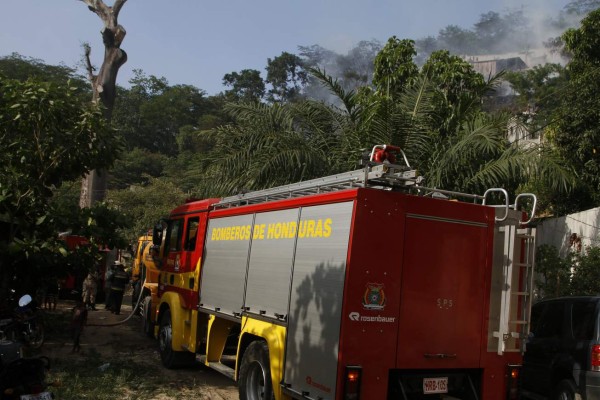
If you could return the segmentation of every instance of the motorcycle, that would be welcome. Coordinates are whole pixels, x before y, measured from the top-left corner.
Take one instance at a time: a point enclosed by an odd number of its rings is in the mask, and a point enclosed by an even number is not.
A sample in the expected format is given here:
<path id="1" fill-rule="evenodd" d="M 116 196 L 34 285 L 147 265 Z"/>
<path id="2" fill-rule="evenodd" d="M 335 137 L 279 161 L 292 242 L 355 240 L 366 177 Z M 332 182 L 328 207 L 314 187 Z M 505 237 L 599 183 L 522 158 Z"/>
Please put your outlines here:
<path id="1" fill-rule="evenodd" d="M 4 340 L 21 342 L 26 348 L 37 348 L 41 347 L 44 341 L 44 324 L 42 312 L 37 306 L 30 295 L 23 295 L 18 302 L 18 307 L 14 309 L 11 318 L 0 319 L 0 340 Z"/>
<path id="2" fill-rule="evenodd" d="M 0 341 L 0 357 L 1 361 L 0 370 L 0 400 L 50 400 L 54 398 L 53 394 L 46 389 L 50 386 L 54 386 L 54 384 L 49 384 L 45 381 L 46 373 L 50 367 L 50 361 L 47 357 L 21 358 L 20 353 L 15 357 L 4 357 L 4 353 L 14 353 L 14 347 L 19 345 L 8 341 Z"/>

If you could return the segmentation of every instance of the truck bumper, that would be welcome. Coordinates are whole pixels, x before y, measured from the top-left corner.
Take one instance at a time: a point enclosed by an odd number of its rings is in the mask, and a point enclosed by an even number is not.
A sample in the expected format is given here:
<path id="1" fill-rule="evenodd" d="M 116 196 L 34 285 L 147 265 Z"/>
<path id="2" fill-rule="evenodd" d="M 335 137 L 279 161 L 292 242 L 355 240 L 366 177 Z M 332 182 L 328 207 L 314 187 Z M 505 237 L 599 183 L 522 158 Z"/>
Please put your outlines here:
<path id="1" fill-rule="evenodd" d="M 600 400 L 600 372 L 596 371 L 585 371 L 585 400 Z"/>

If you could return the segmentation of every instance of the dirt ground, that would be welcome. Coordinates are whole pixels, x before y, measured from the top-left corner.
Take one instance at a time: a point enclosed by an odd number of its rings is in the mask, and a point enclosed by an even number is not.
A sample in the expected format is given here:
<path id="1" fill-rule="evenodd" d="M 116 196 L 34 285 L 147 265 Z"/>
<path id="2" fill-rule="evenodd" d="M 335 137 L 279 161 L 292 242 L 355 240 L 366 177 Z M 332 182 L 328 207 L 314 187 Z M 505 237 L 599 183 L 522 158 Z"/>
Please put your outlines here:
<path id="1" fill-rule="evenodd" d="M 72 353 L 72 343 L 66 338 L 48 332 L 46 341 L 41 349 L 42 355 L 48 356 L 52 360 L 66 362 L 98 353 L 101 358 L 110 364 L 110 360 L 117 360 L 121 363 L 131 360 L 138 364 L 151 366 L 155 369 L 161 363 L 156 340 L 146 337 L 141 331 L 141 317 L 135 315 L 126 320 L 131 315 L 130 297 L 125 296 L 121 315 L 115 315 L 105 309 L 103 304 L 99 305 L 96 311 L 89 311 L 88 318 L 88 326 L 84 330 L 81 340 L 81 349 L 79 353 Z M 162 380 L 166 376 L 174 382 L 199 382 L 202 386 L 202 392 L 198 399 L 217 400 L 230 400 L 239 399 L 238 392 L 235 382 L 211 369 L 200 365 L 194 368 L 188 369 L 170 370 L 163 367 L 159 369 Z M 74 305 L 74 301 L 63 300 L 58 303 L 56 311 L 46 311 L 49 316 L 53 313 L 64 313 L 70 311 Z M 155 400 L 162 400 L 183 398 L 185 396 L 167 396 L 163 394 L 153 398 Z"/>

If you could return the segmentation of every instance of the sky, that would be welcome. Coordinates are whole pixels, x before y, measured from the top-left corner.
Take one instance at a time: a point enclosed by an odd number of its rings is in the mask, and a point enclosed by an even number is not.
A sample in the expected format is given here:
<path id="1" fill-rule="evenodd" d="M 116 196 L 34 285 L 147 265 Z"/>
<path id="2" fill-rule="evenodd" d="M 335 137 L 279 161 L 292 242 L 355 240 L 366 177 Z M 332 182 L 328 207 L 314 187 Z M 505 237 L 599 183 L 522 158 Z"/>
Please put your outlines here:
<path id="1" fill-rule="evenodd" d="M 191 84 L 213 95 L 225 90 L 221 80 L 225 74 L 246 69 L 258 69 L 264 78 L 268 58 L 274 58 L 283 52 L 298 53 L 298 46 L 319 45 L 342 55 L 362 40 L 379 40 L 383 45 L 390 36 L 414 39 L 435 35 L 449 24 L 471 29 L 482 14 L 491 11 L 501 12 L 522 7 L 541 19 L 547 13 L 554 15 L 567 4 L 569 0 L 161 0 L 127 0 L 121 11 L 118 22 L 128 31 L 121 47 L 128 53 L 128 61 L 119 71 L 117 83 L 127 87 L 134 69 L 142 69 L 146 74 L 166 78 L 170 84 Z M 16 52 L 24 56 L 40 59 L 49 64 L 64 64 L 71 67 L 81 64 L 83 42 L 92 45 L 92 63 L 99 68 L 102 62 L 103 48 L 100 33 L 102 26 L 100 19 L 80 0 L 3 0 L 3 11 L 0 15 L 0 57 Z M 109 6 L 114 0 L 104 0 Z"/>

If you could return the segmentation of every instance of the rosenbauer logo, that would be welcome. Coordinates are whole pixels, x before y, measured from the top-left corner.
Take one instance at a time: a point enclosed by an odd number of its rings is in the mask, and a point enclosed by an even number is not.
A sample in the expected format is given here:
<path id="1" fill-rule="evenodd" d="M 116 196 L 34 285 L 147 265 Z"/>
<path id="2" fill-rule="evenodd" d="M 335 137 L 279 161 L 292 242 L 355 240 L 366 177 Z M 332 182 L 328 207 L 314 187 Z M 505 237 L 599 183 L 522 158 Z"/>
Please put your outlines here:
<path id="1" fill-rule="evenodd" d="M 331 393 L 331 388 L 325 385 L 315 381 L 311 376 L 307 376 L 305 379 L 306 383 L 311 386 L 320 390 L 327 393 Z"/>
<path id="2" fill-rule="evenodd" d="M 361 316 L 359 312 L 352 312 L 349 314 L 349 318 L 351 321 L 360 322 L 374 322 L 389 323 L 393 323 L 396 321 L 396 317 L 373 316 L 368 316 L 362 315 Z"/>

